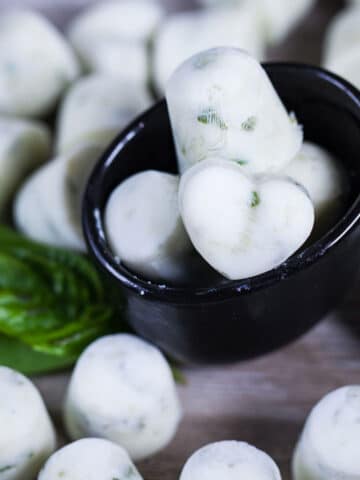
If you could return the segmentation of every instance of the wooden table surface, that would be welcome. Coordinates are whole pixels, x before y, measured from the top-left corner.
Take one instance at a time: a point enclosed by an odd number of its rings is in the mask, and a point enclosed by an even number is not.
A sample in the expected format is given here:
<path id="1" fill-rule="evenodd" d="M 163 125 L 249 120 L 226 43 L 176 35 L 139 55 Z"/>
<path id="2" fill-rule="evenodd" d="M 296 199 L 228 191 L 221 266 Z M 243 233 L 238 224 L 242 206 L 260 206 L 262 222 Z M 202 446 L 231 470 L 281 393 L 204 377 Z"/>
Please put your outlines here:
<path id="1" fill-rule="evenodd" d="M 165 451 L 138 466 L 145 480 L 176 480 L 182 466 L 190 454 L 208 442 L 230 439 L 244 440 L 268 452 L 278 463 L 284 480 L 290 480 L 290 462 L 293 449 L 307 414 L 312 406 L 326 393 L 343 385 L 360 383 L 360 353 L 359 282 L 341 309 L 295 343 L 282 350 L 255 360 L 225 367 L 193 368 L 183 368 L 188 384 L 179 387 L 184 413 L 184 418 L 175 440 Z M 68 379 L 66 373 L 35 379 L 39 386 L 61 431 L 61 406 Z"/>
<path id="2" fill-rule="evenodd" d="M 312 405 L 329 391 L 345 384 L 360 383 L 360 352 L 359 283 L 349 295 L 347 302 L 336 312 L 305 336 L 285 349 L 255 360 L 226 367 L 196 368 L 183 369 L 187 379 L 187 385 L 179 387 L 184 410 L 184 418 L 176 438 L 166 450 L 152 459 L 138 466 L 145 480 L 176 480 L 182 466 L 190 454 L 205 443 L 227 439 L 235 439 L 247 441 L 268 452 L 278 463 L 284 480 L 290 480 L 290 462 L 293 449 L 307 414 Z M 332 15 L 341 7 L 343 2 L 334 0 L 321 0 L 303 24 L 282 46 L 269 52 L 269 59 L 293 59 L 315 63 L 320 61 L 322 40 L 325 27 Z M 68 374 L 57 374 L 36 379 L 59 429 L 60 442 L 65 442 L 61 426 L 61 406 L 68 378 Z M 12 0 L 12 4 L 36 4 L 42 8 L 60 24 L 88 0 Z M 9 6 L 9 0 L 0 0 L 0 6 Z M 183 1 L 177 3 L 182 6 L 191 4 L 191 0 Z"/>

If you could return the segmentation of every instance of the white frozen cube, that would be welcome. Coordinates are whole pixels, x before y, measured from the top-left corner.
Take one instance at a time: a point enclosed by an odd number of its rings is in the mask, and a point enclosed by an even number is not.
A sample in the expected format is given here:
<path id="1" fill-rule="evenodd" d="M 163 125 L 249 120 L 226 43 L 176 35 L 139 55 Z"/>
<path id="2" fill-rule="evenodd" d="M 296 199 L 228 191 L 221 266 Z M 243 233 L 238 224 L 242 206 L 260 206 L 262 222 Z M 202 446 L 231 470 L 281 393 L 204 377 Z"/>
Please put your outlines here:
<path id="1" fill-rule="evenodd" d="M 349 181 L 345 171 L 340 162 L 330 153 L 321 146 L 305 141 L 299 153 L 291 163 L 282 172 L 304 187 L 309 194 L 315 208 L 316 222 L 316 228 L 325 231 L 334 225 L 345 205 L 346 196 L 349 190 Z"/>
<path id="2" fill-rule="evenodd" d="M 38 117 L 48 113 L 55 105 L 64 91 L 78 76 L 80 71 L 77 59 L 66 41 L 50 22 L 35 12 L 26 10 L 8 10 L 1 13 L 0 20 L 0 112 L 13 115 Z"/>
<path id="3" fill-rule="evenodd" d="M 194 246 L 200 254 L 211 266 L 225 277 L 232 280 L 238 280 L 259 275 L 275 268 L 285 261 L 303 245 L 312 231 L 314 223 L 314 207 L 306 191 L 290 179 L 286 177 L 269 176 L 249 177 L 238 164 L 220 159 L 208 159 L 191 168 L 182 176 L 179 192 L 180 210 L 185 227 Z"/>
<path id="4" fill-rule="evenodd" d="M 51 137 L 50 132 L 47 127 L 41 124 L 37 123 L 4 116 L 0 116 L 0 168 L 1 172 L 0 179 L 0 217 L 3 215 L 8 206 L 10 199 L 20 184 L 29 173 L 48 159 L 51 152 Z"/>
<path id="5" fill-rule="evenodd" d="M 170 77 L 180 64 L 195 54 L 213 47 L 224 46 L 238 47 L 248 51 L 260 60 L 264 57 L 265 44 L 264 39 L 255 5 L 250 1 L 240 7 L 221 8 L 207 11 L 183 12 L 174 14 L 166 19 L 159 28 L 154 39 L 154 48 L 152 69 L 155 86 L 159 93 L 163 93 Z"/>
<path id="6" fill-rule="evenodd" d="M 0 367 L 0 480 L 34 480 L 43 463 L 54 450 L 56 445 L 55 431 L 43 401 L 37 389 L 27 378 L 15 371 L 5 367 Z"/>
<path id="7" fill-rule="evenodd" d="M 272 458 L 262 451 L 244 442 L 232 441 L 223 441 L 207 445 L 194 453 L 186 463 L 180 476 L 180 480 L 238 480 L 242 479 L 251 480 L 281 480 L 281 476 L 278 468 Z"/>
<path id="8" fill-rule="evenodd" d="M 297 447 L 294 454 L 293 465 L 293 480 L 352 480 L 360 478 L 360 458 L 359 454 L 360 436 L 360 385 L 343 387 L 328 394 L 314 407 L 307 420 Z"/>
<path id="9" fill-rule="evenodd" d="M 178 207 L 178 192 L 179 180 L 178 176 L 156 171 L 150 170 L 132 176 L 119 185 L 113 192 L 110 197 L 105 210 L 105 223 L 108 242 L 114 254 L 119 260 L 137 273 L 148 279 L 159 280 L 175 281 L 186 277 L 187 266 L 190 261 L 190 255 L 193 251 L 192 245 L 185 231 Z"/>
<path id="10" fill-rule="evenodd" d="M 95 438 L 88 438 L 70 444 L 62 448 L 56 452 L 48 459 L 40 473 L 38 480 L 57 480 L 61 478 L 75 480 L 142 480 L 141 476 L 131 461 L 126 451 L 121 447 L 103 439 Z"/>
<path id="11" fill-rule="evenodd" d="M 14 207 L 14 218 L 17 228 L 25 235 L 33 239 L 50 245 L 84 251 L 86 250 L 85 244 L 82 233 L 81 212 L 82 199 L 87 180 L 95 164 L 100 157 L 103 149 L 95 145 L 82 145 L 65 155 L 59 156 L 47 163 L 35 172 L 24 184 L 16 196 Z"/>
<path id="12" fill-rule="evenodd" d="M 342 11 L 332 20 L 325 37 L 324 56 L 324 67 L 343 77 L 352 83 L 358 88 L 360 88 L 360 33 L 359 29 L 360 21 L 360 4 L 346 8 Z"/>
<path id="13" fill-rule="evenodd" d="M 62 103 L 57 122 L 57 132 L 56 149 L 58 153 L 65 153 L 84 142 L 93 143 L 107 147 L 116 136 L 138 115 L 148 108 L 153 102 L 145 86 L 121 81 L 116 77 L 98 74 L 94 74 L 79 80 L 68 92 Z"/>
<path id="14" fill-rule="evenodd" d="M 139 460 L 148 457 L 165 448 L 175 435 L 181 416 L 181 410 L 171 370 L 164 357 L 157 348 L 132 335 L 119 334 L 101 338 L 89 346 L 79 359 L 72 376 L 68 390 L 65 406 L 65 422 L 68 433 L 73 440 L 91 436 L 105 438 L 125 448 L 133 460 Z"/>
<path id="15" fill-rule="evenodd" d="M 188 168 L 209 157 L 216 156 L 239 163 L 245 171 L 253 174 L 276 173 L 286 166 L 298 153 L 302 145 L 303 133 L 294 116 L 289 114 L 266 73 L 258 61 L 244 51 L 234 48 L 224 47 L 204 51 L 187 60 L 175 71 L 167 85 L 166 96 L 175 143 L 180 173 L 184 173 Z"/>

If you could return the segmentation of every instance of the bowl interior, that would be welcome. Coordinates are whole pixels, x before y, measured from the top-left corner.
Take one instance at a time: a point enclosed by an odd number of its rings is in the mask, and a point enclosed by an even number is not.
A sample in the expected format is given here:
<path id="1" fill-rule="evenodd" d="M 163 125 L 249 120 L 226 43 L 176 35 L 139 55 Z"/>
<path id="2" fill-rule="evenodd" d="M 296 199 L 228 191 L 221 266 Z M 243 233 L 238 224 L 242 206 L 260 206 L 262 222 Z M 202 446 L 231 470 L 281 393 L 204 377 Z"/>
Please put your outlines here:
<path id="1" fill-rule="evenodd" d="M 357 90 L 336 76 L 315 67 L 293 64 L 266 64 L 265 68 L 281 98 L 289 111 L 294 111 L 299 121 L 304 127 L 305 138 L 323 146 L 338 157 L 344 165 L 350 179 L 350 190 L 344 214 L 327 234 L 298 252 L 278 268 L 254 278 L 235 282 L 226 280 L 219 276 L 210 275 L 208 280 L 201 279 L 201 284 L 188 286 L 157 285 L 138 277 L 124 266 L 117 264 L 107 244 L 103 222 L 103 211 L 110 194 L 116 186 L 130 176 L 143 170 L 154 169 L 177 174 L 176 158 L 171 129 L 165 101 L 162 101 L 139 118 L 114 141 L 97 166 L 89 182 L 84 203 L 84 231 L 90 250 L 102 267 L 124 284 L 140 293 L 158 288 L 158 293 L 190 293 L 196 297 L 231 288 L 236 288 L 237 292 L 260 288 L 294 273 L 317 260 L 336 244 L 359 219 L 360 163 L 360 95 Z"/>

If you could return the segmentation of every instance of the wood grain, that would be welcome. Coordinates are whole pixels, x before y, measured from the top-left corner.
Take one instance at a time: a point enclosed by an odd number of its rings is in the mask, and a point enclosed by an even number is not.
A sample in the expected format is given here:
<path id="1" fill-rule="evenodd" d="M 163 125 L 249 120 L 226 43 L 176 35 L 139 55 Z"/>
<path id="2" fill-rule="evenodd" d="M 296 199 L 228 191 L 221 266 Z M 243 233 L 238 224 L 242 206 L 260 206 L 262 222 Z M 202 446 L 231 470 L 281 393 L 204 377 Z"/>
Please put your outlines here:
<path id="1" fill-rule="evenodd" d="M 184 410 L 184 418 L 176 438 L 168 448 L 154 458 L 138 466 L 145 480 L 176 480 L 183 464 L 191 453 L 206 443 L 228 439 L 235 439 L 247 441 L 268 452 L 276 461 L 281 469 L 284 480 L 290 480 L 290 464 L 292 452 L 307 414 L 316 401 L 328 392 L 343 385 L 360 383 L 360 328 L 358 292 L 360 288 L 359 284 L 343 307 L 324 321 L 304 337 L 285 349 L 255 360 L 225 367 L 193 368 L 183 368 L 188 384 L 179 387 L 180 394 Z M 61 432 L 61 407 L 69 375 L 60 374 L 37 379 L 36 382 L 42 391 Z"/>
<path id="2" fill-rule="evenodd" d="M 325 320 L 316 328 L 294 344 L 280 351 L 259 359 L 227 367 L 211 368 L 192 368 L 184 370 L 188 384 L 179 388 L 184 410 L 184 419 L 173 443 L 162 453 L 139 466 L 145 480 L 176 480 L 187 457 L 199 447 L 209 442 L 227 439 L 245 440 L 267 451 L 279 464 L 284 480 L 290 480 L 290 462 L 293 449 L 307 414 L 313 404 L 329 391 L 345 384 L 360 384 L 360 352 L 359 285 L 354 286 L 354 290 L 340 310 Z M 301 26 L 280 47 L 269 51 L 269 59 L 292 60 L 320 63 L 322 40 L 325 28 L 332 15 L 341 7 L 343 2 L 334 0 L 322 0 Z M 61 424 L 61 407 L 68 379 L 68 374 L 59 374 L 36 379 L 59 429 L 60 444 L 65 441 Z M 49 14 L 58 24 L 62 25 L 88 0 L 12 0 L 11 4 L 35 4 Z M 178 1 L 176 7 L 173 2 L 163 0 L 171 9 L 188 7 L 192 2 Z M 0 7 L 9 7 L 9 0 L 0 0 Z"/>

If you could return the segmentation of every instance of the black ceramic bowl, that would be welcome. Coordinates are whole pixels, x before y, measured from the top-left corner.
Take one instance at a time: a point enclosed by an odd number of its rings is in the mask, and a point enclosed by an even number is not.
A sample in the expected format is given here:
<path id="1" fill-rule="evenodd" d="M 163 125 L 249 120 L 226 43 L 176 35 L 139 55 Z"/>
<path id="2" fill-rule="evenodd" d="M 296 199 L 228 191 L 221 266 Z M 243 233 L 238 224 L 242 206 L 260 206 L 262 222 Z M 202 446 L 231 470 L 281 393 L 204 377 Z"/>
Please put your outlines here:
<path id="1" fill-rule="evenodd" d="M 117 264 L 106 242 L 103 220 L 103 211 L 110 193 L 121 182 L 134 173 L 148 169 L 176 172 L 176 160 L 166 104 L 163 100 L 139 118 L 117 138 L 98 164 L 90 179 L 84 201 L 84 230 L 90 252 L 97 265 L 107 274 L 113 285 L 124 294 L 126 301 L 125 316 L 135 331 L 180 361 L 200 363 L 216 363 L 240 360 L 268 352 L 289 342 L 305 332 L 340 303 L 355 280 L 360 260 L 359 218 L 360 209 L 360 93 L 346 82 L 330 73 L 314 67 L 294 64 L 269 64 L 264 67 L 289 111 L 295 111 L 300 122 L 304 125 L 306 138 L 324 146 L 339 157 L 348 171 L 351 183 L 351 191 L 346 213 L 324 237 L 293 256 L 288 261 L 272 271 L 248 280 L 215 282 L 209 285 L 182 287 L 158 285 L 136 276 L 123 266 Z"/>

